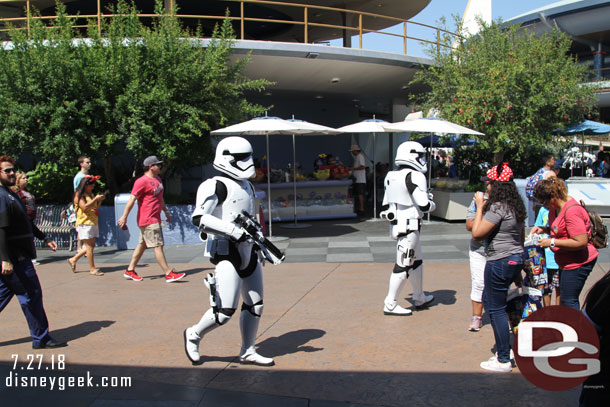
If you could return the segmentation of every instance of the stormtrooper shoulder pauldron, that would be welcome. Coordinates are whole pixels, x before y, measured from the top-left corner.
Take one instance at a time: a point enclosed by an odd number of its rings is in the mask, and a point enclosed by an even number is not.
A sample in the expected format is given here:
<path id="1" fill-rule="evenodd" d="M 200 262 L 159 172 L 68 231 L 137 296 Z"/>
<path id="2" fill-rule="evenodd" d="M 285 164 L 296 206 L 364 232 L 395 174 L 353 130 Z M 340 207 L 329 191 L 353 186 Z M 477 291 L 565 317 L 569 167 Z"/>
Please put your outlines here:
<path id="1" fill-rule="evenodd" d="M 414 170 L 404 169 L 402 170 L 392 171 L 388 173 L 385 179 L 384 184 L 385 191 L 383 203 L 384 205 L 395 204 L 399 204 L 403 206 L 410 206 L 414 205 L 413 199 L 407 188 L 405 180 L 408 174 Z"/>
<path id="2" fill-rule="evenodd" d="M 215 192 L 218 197 L 218 202 L 213 214 L 221 219 L 232 221 L 235 213 L 240 213 L 244 210 L 253 215 L 254 207 L 254 189 L 250 182 L 243 180 L 235 180 L 221 175 L 211 178 L 216 181 Z"/>

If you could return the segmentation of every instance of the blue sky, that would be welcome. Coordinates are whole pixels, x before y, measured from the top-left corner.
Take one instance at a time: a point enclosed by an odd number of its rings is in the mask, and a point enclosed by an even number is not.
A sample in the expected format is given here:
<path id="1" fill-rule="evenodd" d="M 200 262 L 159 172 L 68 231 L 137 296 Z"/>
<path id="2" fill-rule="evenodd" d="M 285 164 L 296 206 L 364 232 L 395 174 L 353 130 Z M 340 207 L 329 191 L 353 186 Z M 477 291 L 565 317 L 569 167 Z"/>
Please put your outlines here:
<path id="1" fill-rule="evenodd" d="M 461 18 L 469 0 L 432 0 L 430 4 L 410 21 L 436 26 L 440 18 L 444 17 L 451 23 L 453 14 L 458 14 Z M 557 2 L 556 0 L 492 0 L 492 15 L 494 20 L 500 18 L 506 20 L 526 12 Z M 366 49 L 402 53 L 403 47 L 402 39 L 379 34 L 365 34 L 362 45 Z M 435 38 L 436 33 L 431 30 L 408 25 L 408 35 L 431 40 Z M 418 41 L 410 40 L 407 44 L 407 54 L 417 56 L 426 56 Z M 391 28 L 385 31 L 402 34 L 403 30 L 402 25 Z M 358 47 L 358 37 L 354 37 L 352 41 L 352 47 Z M 340 46 L 342 42 L 334 40 L 331 44 Z"/>

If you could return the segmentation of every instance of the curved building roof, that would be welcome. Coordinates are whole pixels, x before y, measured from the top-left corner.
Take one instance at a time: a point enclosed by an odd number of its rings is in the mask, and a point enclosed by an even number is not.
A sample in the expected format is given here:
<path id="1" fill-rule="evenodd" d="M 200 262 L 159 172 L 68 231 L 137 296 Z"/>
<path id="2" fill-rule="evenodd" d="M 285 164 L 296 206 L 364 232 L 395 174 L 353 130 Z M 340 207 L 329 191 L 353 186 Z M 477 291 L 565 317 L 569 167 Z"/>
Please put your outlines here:
<path id="1" fill-rule="evenodd" d="M 537 32 L 540 33 L 550 30 L 552 26 L 556 24 L 561 30 L 574 37 L 604 44 L 608 44 L 610 40 L 610 1 L 604 0 L 563 0 L 528 12 L 514 17 L 508 20 L 507 23 L 520 24 Z"/>
<path id="2" fill-rule="evenodd" d="M 291 3 L 299 6 L 280 5 L 246 2 L 244 6 L 246 17 L 252 18 L 304 22 L 304 6 L 308 6 L 308 22 L 341 26 L 358 27 L 358 14 L 345 13 L 334 10 L 312 8 L 319 6 L 371 13 L 404 19 L 408 19 L 416 15 L 432 1 L 429 0 L 282 0 L 283 3 Z M 255 22 L 246 22 L 245 31 L 246 39 L 303 42 L 304 30 L 302 25 L 285 23 Z M 224 15 L 226 9 L 230 10 L 231 16 L 241 16 L 240 3 L 236 1 L 173 0 L 179 7 L 179 14 L 192 15 Z M 326 27 L 308 26 L 308 42 L 323 41 L 342 37 L 342 30 Z M 97 13 L 97 2 L 90 0 L 63 0 L 70 14 L 80 13 L 82 15 Z M 0 17 L 11 17 L 22 16 L 26 1 L 10 1 L 0 3 Z M 363 26 L 371 30 L 380 30 L 397 24 L 396 20 L 380 18 L 372 16 L 363 16 Z M 46 14 L 54 14 L 55 0 L 31 0 L 31 4 Z M 144 13 L 154 13 L 154 0 L 134 0 L 137 8 Z M 215 21 L 211 20 L 200 20 L 201 25 L 212 27 Z M 110 0 L 101 0 L 102 8 L 106 10 L 106 5 L 117 3 Z M 348 35 L 357 35 L 357 31 L 350 30 Z M 165 0 L 168 5 L 171 0 Z"/>

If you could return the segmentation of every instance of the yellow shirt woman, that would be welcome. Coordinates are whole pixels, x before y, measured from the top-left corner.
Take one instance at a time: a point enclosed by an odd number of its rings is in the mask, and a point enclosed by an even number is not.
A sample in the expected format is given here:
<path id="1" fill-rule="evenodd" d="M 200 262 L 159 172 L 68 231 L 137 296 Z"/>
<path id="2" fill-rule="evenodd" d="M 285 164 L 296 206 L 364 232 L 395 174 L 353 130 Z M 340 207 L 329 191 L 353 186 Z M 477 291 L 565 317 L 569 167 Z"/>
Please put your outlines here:
<path id="1" fill-rule="evenodd" d="M 77 217 L 75 226 L 83 225 L 98 226 L 98 212 L 97 208 L 102 201 L 98 201 L 97 204 L 86 210 L 82 210 L 79 205 L 75 205 L 76 207 L 76 213 Z M 94 198 L 91 196 L 83 195 L 81 199 L 84 199 L 86 204 Z"/>

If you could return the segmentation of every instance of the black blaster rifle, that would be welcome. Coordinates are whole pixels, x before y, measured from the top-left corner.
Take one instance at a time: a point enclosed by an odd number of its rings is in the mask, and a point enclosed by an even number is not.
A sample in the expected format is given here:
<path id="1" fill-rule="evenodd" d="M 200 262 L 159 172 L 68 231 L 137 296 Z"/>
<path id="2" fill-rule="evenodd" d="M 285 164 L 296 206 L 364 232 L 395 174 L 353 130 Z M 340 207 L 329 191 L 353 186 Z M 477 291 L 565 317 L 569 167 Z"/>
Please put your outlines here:
<path id="1" fill-rule="evenodd" d="M 275 265 L 279 264 L 285 260 L 285 254 L 264 236 L 262 232 L 262 226 L 257 222 L 255 218 L 246 211 L 244 209 L 241 214 L 237 214 L 234 220 L 234 223 L 243 229 L 247 237 L 257 245 L 266 259 L 268 261 Z"/>

